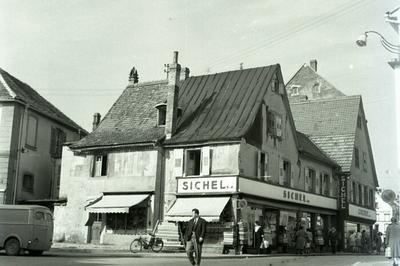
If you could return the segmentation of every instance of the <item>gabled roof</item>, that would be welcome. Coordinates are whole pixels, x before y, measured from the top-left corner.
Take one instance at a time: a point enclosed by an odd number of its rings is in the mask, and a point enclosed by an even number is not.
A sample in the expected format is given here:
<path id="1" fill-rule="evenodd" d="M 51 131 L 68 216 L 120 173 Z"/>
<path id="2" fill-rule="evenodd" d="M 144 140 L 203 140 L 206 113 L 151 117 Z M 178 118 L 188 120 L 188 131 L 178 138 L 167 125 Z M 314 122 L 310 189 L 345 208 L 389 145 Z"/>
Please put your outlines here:
<path id="1" fill-rule="evenodd" d="M 308 137 L 304 134 L 300 132 L 297 131 L 297 136 L 299 148 L 300 153 L 319 161 L 330 165 L 334 167 L 339 167 L 339 165 L 324 152 Z"/>
<path id="2" fill-rule="evenodd" d="M 182 114 L 177 122 L 177 130 L 171 139 L 165 141 L 166 144 L 189 143 L 208 141 L 219 141 L 240 140 L 250 128 L 260 107 L 267 88 L 274 74 L 280 69 L 279 65 L 225 72 L 208 75 L 190 77 L 179 84 L 179 94 L 178 105 L 182 110 Z M 75 148 L 83 148 L 101 146 L 146 143 L 155 143 L 164 139 L 164 127 L 157 126 L 157 104 L 164 103 L 167 98 L 167 81 L 162 81 L 128 86 L 106 115 L 96 130 L 80 141 L 70 147 Z"/>
<path id="3" fill-rule="evenodd" d="M 312 68 L 307 64 L 303 64 L 300 68 L 295 74 L 289 81 L 286 85 L 286 89 L 290 89 L 291 85 L 300 86 L 300 91 L 298 92 L 302 95 L 307 95 L 309 99 L 318 98 L 328 98 L 345 96 L 346 95 L 339 90 L 333 85 L 320 75 Z M 319 95 L 313 95 L 311 90 L 315 87 L 318 87 L 320 91 Z M 294 100 L 297 96 L 292 96 L 288 94 L 291 101 Z"/>
<path id="4" fill-rule="evenodd" d="M 347 96 L 332 99 L 314 100 L 296 103 L 291 103 L 291 109 L 297 130 L 305 134 L 320 148 L 325 152 L 340 165 L 343 171 L 350 171 L 355 140 L 357 118 L 360 106 L 361 96 Z"/>
<path id="5" fill-rule="evenodd" d="M 87 136 L 79 141 L 71 145 L 72 148 L 81 148 L 101 146 L 121 145 L 143 143 L 155 143 L 164 137 L 164 127 L 157 126 L 157 110 L 155 106 L 160 103 L 164 102 L 167 97 L 167 80 L 143 83 L 130 86 L 126 88 L 105 116 L 97 128 Z"/>
<path id="6" fill-rule="evenodd" d="M 81 132 L 81 134 L 86 134 L 87 132 L 58 109 L 44 98 L 32 88 L 27 84 L 19 80 L 7 72 L 0 68 L 0 101 L 19 101 L 28 104 L 30 108 L 41 114 L 62 124 L 65 126 L 69 127 Z"/>
<path id="7" fill-rule="evenodd" d="M 177 131 L 165 144 L 178 143 L 185 143 L 215 140 L 238 140 L 245 135 L 251 126 L 262 103 L 266 90 L 276 71 L 280 69 L 279 64 L 270 66 L 219 73 L 210 75 L 190 77 L 181 84 L 179 95 L 179 106 L 183 106 L 183 113 L 181 118 L 178 122 Z"/>

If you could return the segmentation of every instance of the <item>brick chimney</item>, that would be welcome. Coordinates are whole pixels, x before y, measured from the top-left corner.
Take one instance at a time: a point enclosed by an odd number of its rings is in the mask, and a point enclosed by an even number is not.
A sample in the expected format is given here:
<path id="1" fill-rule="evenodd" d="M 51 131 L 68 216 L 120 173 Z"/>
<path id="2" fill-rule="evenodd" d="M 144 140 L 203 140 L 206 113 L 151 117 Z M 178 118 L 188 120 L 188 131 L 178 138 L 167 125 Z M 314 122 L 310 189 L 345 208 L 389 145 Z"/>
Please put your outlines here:
<path id="1" fill-rule="evenodd" d="M 180 80 L 182 81 L 183 80 L 187 80 L 185 79 L 189 78 L 190 70 L 189 68 L 185 67 L 183 68 L 182 68 L 180 76 Z"/>
<path id="2" fill-rule="evenodd" d="M 317 60 L 316 59 L 312 59 L 311 61 L 310 59 L 310 66 L 316 73 L 317 71 Z"/>
<path id="3" fill-rule="evenodd" d="M 92 126 L 93 124 L 92 130 L 94 131 L 98 126 L 101 120 L 101 116 L 100 113 L 94 113 L 93 117 L 93 121 Z"/>
<path id="4" fill-rule="evenodd" d="M 179 92 L 178 83 L 180 79 L 181 73 L 181 67 L 178 63 L 178 52 L 174 50 L 173 56 L 173 60 L 172 64 L 169 64 L 168 69 L 168 86 L 167 101 L 166 118 L 165 131 L 166 139 L 170 139 L 172 135 L 176 129 L 177 111 L 178 103 L 178 96 Z"/>

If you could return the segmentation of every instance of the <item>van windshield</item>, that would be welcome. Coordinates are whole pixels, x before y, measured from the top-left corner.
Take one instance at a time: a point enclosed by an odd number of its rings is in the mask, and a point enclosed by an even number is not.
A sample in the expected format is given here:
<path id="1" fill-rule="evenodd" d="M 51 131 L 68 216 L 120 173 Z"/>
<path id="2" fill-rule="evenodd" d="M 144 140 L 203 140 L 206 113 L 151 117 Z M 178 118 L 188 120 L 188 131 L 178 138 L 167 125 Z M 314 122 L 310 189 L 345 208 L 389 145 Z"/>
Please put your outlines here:
<path id="1" fill-rule="evenodd" d="M 35 213 L 35 219 L 38 220 L 44 220 L 45 218 L 44 213 L 39 211 Z"/>

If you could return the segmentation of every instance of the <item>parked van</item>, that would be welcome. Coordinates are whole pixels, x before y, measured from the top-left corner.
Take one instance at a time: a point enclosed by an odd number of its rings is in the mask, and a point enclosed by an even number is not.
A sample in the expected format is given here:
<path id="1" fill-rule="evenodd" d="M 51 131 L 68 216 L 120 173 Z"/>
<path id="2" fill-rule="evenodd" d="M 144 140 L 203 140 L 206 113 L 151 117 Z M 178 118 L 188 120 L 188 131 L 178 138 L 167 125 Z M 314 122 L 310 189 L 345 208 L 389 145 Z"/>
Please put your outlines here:
<path id="1" fill-rule="evenodd" d="M 45 251 L 49 250 L 52 244 L 53 232 L 53 217 L 51 211 L 46 207 L 34 205 L 0 205 L 0 250 L 4 248 L 8 255 L 18 255 L 21 251 L 26 250 L 32 255 L 40 255 Z"/>

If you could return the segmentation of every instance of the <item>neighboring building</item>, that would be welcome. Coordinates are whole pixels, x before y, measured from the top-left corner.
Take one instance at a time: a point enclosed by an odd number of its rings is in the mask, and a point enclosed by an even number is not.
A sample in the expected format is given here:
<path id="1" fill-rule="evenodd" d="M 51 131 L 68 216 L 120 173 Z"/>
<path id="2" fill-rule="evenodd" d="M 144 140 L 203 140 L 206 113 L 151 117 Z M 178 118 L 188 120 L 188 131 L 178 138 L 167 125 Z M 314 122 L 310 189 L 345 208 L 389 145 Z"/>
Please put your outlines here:
<path id="1" fill-rule="evenodd" d="M 370 232 L 375 221 L 375 192 L 378 184 L 371 145 L 364 111 L 361 96 L 337 96 L 333 93 L 325 99 L 309 100 L 304 98 L 291 100 L 291 108 L 297 130 L 305 134 L 323 151 L 338 163 L 341 167 L 340 179 L 339 214 L 340 214 L 339 231 L 344 234 L 342 239 L 346 239 L 350 231 L 363 230 Z M 325 84 L 317 74 L 307 66 L 303 66 L 288 83 L 293 85 L 295 80 L 297 84 L 312 84 L 309 73 L 313 74 L 319 84 Z M 306 73 L 304 79 L 302 83 L 302 73 Z"/>
<path id="2" fill-rule="evenodd" d="M 25 203 L 33 203 L 49 204 L 58 197 L 62 144 L 66 141 L 77 141 L 87 132 L 79 126 L 41 96 L 27 84 L 22 82 L 0 68 L 0 204 Z"/>
<path id="3" fill-rule="evenodd" d="M 310 100 L 323 99 L 335 98 L 336 97 L 345 96 L 344 94 L 329 82 L 317 73 L 317 60 L 313 59 L 315 60 L 311 60 L 309 65 L 305 64 L 302 66 L 287 84 L 286 87 L 287 93 L 289 97 L 290 102 L 297 102 L 306 99 Z"/>
<path id="4" fill-rule="evenodd" d="M 393 217 L 394 211 L 393 213 L 393 208 L 387 203 L 383 201 L 379 193 L 376 193 L 375 198 L 376 196 L 376 221 L 375 225 L 378 225 L 378 229 L 383 235 L 385 238 L 387 226 L 391 223 L 391 218 Z"/>
<path id="5" fill-rule="evenodd" d="M 279 230 L 285 227 L 293 239 L 295 230 L 301 224 L 314 229 L 319 227 L 326 232 L 330 226 L 336 225 L 338 182 L 336 176 L 339 165 L 302 133 L 296 132 L 279 65 L 240 70 L 201 76 L 188 77 L 188 69 L 181 69 L 175 53 L 173 63 L 168 66 L 168 80 L 136 84 L 137 78 L 131 82 L 94 131 L 85 138 L 64 148 L 60 195 L 67 197 L 67 204 L 55 208 L 55 238 L 70 241 L 128 244 L 132 239 L 132 234 L 138 234 L 153 229 L 157 220 L 163 221 L 161 228 L 176 223 L 183 225 L 190 217 L 192 208 L 199 208 L 202 217 L 209 221 L 207 232 L 206 245 L 222 246 L 232 244 L 234 226 L 239 225 L 241 243 L 252 243 L 252 230 L 254 221 L 258 220 L 264 225 L 266 237 L 276 249 Z"/>

